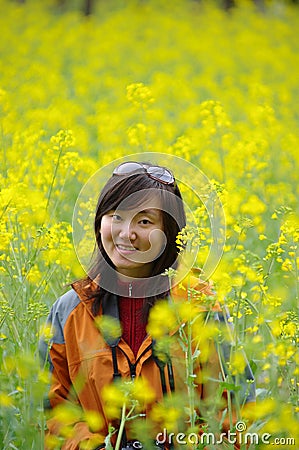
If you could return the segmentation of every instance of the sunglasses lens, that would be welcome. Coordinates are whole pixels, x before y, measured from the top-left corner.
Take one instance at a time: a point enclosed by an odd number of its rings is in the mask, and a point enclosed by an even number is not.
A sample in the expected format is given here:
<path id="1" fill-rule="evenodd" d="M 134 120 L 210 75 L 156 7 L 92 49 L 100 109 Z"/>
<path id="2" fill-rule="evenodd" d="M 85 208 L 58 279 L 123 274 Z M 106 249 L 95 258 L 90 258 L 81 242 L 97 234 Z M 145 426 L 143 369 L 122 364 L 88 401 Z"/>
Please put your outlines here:
<path id="1" fill-rule="evenodd" d="M 174 182 L 174 178 L 172 174 L 166 169 L 162 167 L 154 166 L 147 168 L 147 170 L 148 174 L 157 179 L 167 184 L 170 184 Z"/>
<path id="2" fill-rule="evenodd" d="M 141 169 L 143 169 L 143 166 L 137 162 L 126 162 L 122 164 L 121 164 L 114 170 L 114 174 L 119 175 L 124 175 L 128 174 L 133 173 Z"/>
<path id="3" fill-rule="evenodd" d="M 136 162 L 126 162 L 121 164 L 114 170 L 113 175 L 127 175 L 139 173 L 146 173 L 152 178 L 161 182 L 165 184 L 173 184 L 175 181 L 174 177 L 170 171 L 163 167 L 157 166 L 153 166 Z"/>

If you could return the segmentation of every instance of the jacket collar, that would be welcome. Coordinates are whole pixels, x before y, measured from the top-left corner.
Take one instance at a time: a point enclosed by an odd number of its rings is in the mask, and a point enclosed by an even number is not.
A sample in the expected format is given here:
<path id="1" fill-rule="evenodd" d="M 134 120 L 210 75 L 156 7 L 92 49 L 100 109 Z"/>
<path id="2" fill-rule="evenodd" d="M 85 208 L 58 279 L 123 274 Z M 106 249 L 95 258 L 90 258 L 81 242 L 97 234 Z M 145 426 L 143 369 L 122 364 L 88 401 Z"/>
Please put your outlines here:
<path id="1" fill-rule="evenodd" d="M 78 280 L 72 283 L 71 285 L 79 297 L 81 301 L 85 301 L 84 302 L 93 300 L 94 297 L 99 289 L 99 284 L 96 282 L 100 280 L 99 279 L 98 277 L 94 280 L 87 278 L 82 280 Z"/>

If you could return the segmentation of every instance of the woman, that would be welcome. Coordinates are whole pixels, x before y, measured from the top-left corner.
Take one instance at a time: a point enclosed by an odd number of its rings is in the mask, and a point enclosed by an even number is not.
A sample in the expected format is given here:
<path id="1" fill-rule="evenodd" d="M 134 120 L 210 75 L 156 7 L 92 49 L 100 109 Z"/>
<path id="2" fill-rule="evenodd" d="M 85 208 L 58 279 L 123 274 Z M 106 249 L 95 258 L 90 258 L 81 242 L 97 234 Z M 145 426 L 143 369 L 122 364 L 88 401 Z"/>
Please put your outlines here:
<path id="1" fill-rule="evenodd" d="M 149 311 L 156 302 L 169 296 L 170 288 L 168 277 L 163 275 L 166 269 L 177 268 L 179 251 L 176 245 L 176 237 L 186 224 L 185 214 L 181 195 L 172 173 L 167 168 L 139 162 L 125 162 L 118 166 L 100 194 L 95 215 L 94 228 L 97 247 L 90 272 L 86 278 L 72 284 L 72 289 L 54 303 L 48 319 L 54 331 L 49 352 L 49 358 L 52 378 L 48 404 L 51 415 L 47 423 L 48 427 L 47 441 L 51 443 L 51 437 L 64 434 L 59 414 L 61 405 L 78 405 L 83 412 L 96 411 L 104 419 L 98 429 L 91 431 L 85 421 L 70 416 L 71 434 L 65 438 L 61 448 L 74 450 L 82 448 L 105 448 L 104 438 L 108 433 L 109 421 L 105 413 L 105 407 L 101 393 L 103 388 L 119 378 L 133 378 L 141 376 L 149 381 L 157 401 L 174 388 L 177 375 L 165 367 L 165 373 L 161 375 L 161 368 L 153 354 L 153 341 L 146 331 Z M 112 339 L 99 331 L 96 319 L 102 316 L 111 316 L 120 321 L 123 334 Z M 210 294 L 209 286 L 200 284 L 200 288 Z M 41 349 L 45 354 L 47 346 L 44 342 Z M 123 440 L 132 438 L 123 434 Z M 123 448 L 128 444 L 123 442 Z"/>

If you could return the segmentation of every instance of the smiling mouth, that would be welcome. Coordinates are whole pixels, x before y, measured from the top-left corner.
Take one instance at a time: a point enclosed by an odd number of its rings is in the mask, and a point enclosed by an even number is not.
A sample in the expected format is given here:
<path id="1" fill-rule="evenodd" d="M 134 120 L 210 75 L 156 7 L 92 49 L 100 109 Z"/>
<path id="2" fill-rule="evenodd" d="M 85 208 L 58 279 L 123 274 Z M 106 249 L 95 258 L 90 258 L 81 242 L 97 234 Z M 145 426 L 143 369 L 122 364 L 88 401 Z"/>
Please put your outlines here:
<path id="1" fill-rule="evenodd" d="M 118 244 L 117 243 L 116 248 L 122 252 L 133 252 L 138 250 L 136 248 L 132 246 L 129 246 Z"/>

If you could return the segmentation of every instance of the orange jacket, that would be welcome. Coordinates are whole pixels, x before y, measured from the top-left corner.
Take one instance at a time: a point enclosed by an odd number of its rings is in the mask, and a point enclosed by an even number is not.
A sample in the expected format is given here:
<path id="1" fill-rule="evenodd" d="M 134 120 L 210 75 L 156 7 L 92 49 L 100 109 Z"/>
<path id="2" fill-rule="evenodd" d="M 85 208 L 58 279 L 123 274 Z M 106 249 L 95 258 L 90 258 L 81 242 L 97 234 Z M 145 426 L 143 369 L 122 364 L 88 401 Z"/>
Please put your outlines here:
<path id="1" fill-rule="evenodd" d="M 62 434 L 66 435 L 61 448 L 65 450 L 78 450 L 81 442 L 86 440 L 94 443 L 94 448 L 103 443 L 108 431 L 109 420 L 106 416 L 101 392 L 104 386 L 112 383 L 114 370 L 111 350 L 97 327 L 91 310 L 92 302 L 90 295 L 92 288 L 92 283 L 84 282 L 76 282 L 69 291 L 57 300 L 52 307 L 48 320 L 52 327 L 54 333 L 49 348 L 48 356 L 52 376 L 47 407 L 53 413 L 47 422 L 47 439 L 50 443 L 52 437 Z M 152 356 L 152 338 L 148 335 L 144 340 L 138 352 L 136 358 L 127 343 L 121 338 L 117 347 L 117 359 L 118 369 L 122 378 L 131 378 L 134 370 L 137 378 L 141 375 L 148 380 L 155 393 L 157 402 L 162 399 L 163 394 L 159 369 Z M 95 411 L 101 415 L 104 421 L 100 429 L 92 432 L 85 421 L 64 413 L 63 420 L 64 425 L 68 420 L 71 425 L 72 431 L 71 435 L 63 432 L 57 406 L 62 405 L 78 405 L 83 412 L 90 411 Z M 179 378 L 185 374 L 176 369 L 176 360 L 174 366 L 175 386 L 178 390 L 185 387 L 184 380 Z M 216 357 L 210 360 L 210 365 L 214 367 L 215 377 L 218 378 L 219 370 L 219 362 Z M 171 390 L 167 371 L 165 367 L 165 375 L 167 392 Z M 199 384 L 198 389 L 200 397 L 205 395 L 205 386 Z M 41 352 L 45 357 L 48 347 L 44 341 L 41 346 Z"/>

